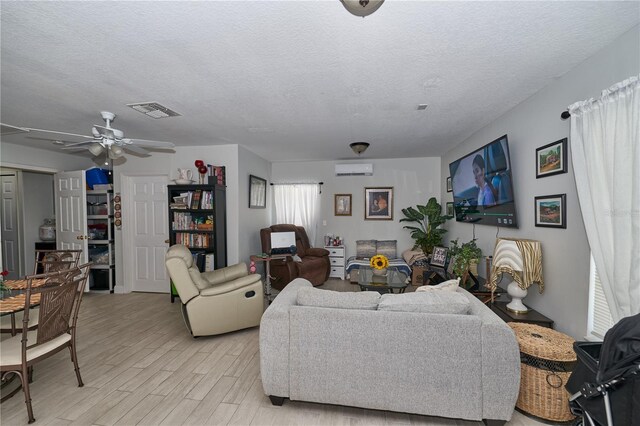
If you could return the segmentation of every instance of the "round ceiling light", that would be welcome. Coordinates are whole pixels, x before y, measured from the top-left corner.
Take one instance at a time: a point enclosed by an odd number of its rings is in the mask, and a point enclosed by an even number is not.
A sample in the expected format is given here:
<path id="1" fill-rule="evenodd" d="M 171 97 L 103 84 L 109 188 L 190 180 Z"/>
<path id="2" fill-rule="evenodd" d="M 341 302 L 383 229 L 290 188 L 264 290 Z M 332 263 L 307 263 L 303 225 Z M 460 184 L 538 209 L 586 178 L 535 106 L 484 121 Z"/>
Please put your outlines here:
<path id="1" fill-rule="evenodd" d="M 352 14 L 356 16 L 364 17 L 369 15 L 375 12 L 382 4 L 385 0 L 340 0 L 344 7 Z"/>
<path id="2" fill-rule="evenodd" d="M 355 153 L 359 155 L 366 151 L 370 144 L 366 142 L 354 142 L 349 145 L 350 147 Z"/>

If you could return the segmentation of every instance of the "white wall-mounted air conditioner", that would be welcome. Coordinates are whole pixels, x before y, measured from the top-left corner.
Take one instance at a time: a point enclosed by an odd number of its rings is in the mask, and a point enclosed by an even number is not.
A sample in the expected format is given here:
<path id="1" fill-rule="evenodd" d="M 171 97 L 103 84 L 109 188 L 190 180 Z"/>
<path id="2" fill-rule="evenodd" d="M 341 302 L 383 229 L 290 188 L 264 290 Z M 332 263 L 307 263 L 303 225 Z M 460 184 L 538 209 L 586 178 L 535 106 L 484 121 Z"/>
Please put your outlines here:
<path id="1" fill-rule="evenodd" d="M 335 176 L 373 176 L 373 164 L 356 163 L 351 164 L 335 164 Z"/>

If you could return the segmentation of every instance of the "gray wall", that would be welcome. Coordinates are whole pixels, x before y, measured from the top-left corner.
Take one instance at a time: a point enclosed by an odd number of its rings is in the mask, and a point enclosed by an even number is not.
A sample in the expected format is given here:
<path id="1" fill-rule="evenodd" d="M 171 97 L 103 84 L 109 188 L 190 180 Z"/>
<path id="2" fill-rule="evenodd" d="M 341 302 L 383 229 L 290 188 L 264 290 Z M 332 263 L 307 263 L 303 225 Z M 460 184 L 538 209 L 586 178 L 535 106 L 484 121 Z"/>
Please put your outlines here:
<path id="1" fill-rule="evenodd" d="M 240 145 L 238 151 L 238 180 L 239 186 L 238 190 L 239 196 L 238 203 L 239 223 L 240 223 L 238 248 L 239 254 L 239 261 L 249 263 L 249 258 L 251 254 L 258 254 L 262 252 L 259 230 L 270 225 L 271 221 L 272 188 L 269 184 L 271 180 L 271 163 Z M 262 209 L 249 209 L 249 175 L 253 175 L 267 180 L 267 191 L 266 208 Z"/>
<path id="2" fill-rule="evenodd" d="M 176 179 L 178 168 L 191 169 L 197 183 L 198 175 L 194 165 L 195 160 L 200 159 L 209 164 L 226 166 L 227 186 L 227 260 L 228 264 L 238 263 L 239 259 L 239 222 L 238 201 L 239 197 L 238 170 L 238 145 L 218 145 L 214 146 L 175 147 L 175 153 L 167 153 L 153 152 L 151 157 L 139 158 L 133 155 L 126 155 L 126 161 L 118 160 L 119 165 L 114 165 L 114 192 L 122 192 L 120 175 L 147 175 L 152 174 L 159 175 L 164 174 L 168 175 L 168 179 Z M 122 233 L 125 228 L 126 217 L 123 217 L 123 230 L 117 230 L 115 234 L 116 266 L 116 276 L 117 282 L 123 283 Z M 117 289 L 122 290 L 123 286 L 118 286 Z M 167 184 L 173 184 L 169 180 Z"/>
<path id="3" fill-rule="evenodd" d="M 319 221 L 315 246 L 322 246 L 324 234 L 338 235 L 345 241 L 347 256 L 355 255 L 355 241 L 361 239 L 398 240 L 398 254 L 413 246 L 413 241 L 399 221 L 403 216 L 400 209 L 425 203 L 432 196 L 439 197 L 440 169 L 440 159 L 436 157 L 378 160 L 296 162 L 272 163 L 272 178 L 275 183 L 300 182 L 323 182 L 321 198 L 321 216 Z M 394 187 L 393 221 L 380 221 L 364 220 L 364 187 Z M 336 177 L 334 171 L 335 163 L 373 163 L 374 171 L 373 176 L 352 176 Z M 352 194 L 352 216 L 334 216 L 334 194 L 348 194 Z"/>
<path id="4" fill-rule="evenodd" d="M 519 229 L 499 229 L 499 236 L 536 239 L 542 242 L 545 289 L 544 294 L 539 294 L 536 287 L 531 287 L 525 303 L 554 320 L 557 329 L 581 340 L 586 335 L 588 310 L 589 265 L 590 253 L 583 223 L 570 158 L 568 173 L 539 179 L 535 177 L 535 149 L 546 144 L 570 136 L 570 122 L 560 120 L 560 113 L 573 102 L 599 96 L 601 90 L 640 72 L 640 31 L 637 25 L 613 43 L 470 137 L 442 158 L 441 192 L 445 201 L 452 201 L 452 194 L 446 192 L 445 184 L 449 171 L 448 164 L 504 134 L 508 134 L 515 195 L 520 225 Z M 557 229 L 534 227 L 534 196 L 567 193 L 567 229 Z M 492 254 L 497 231 L 496 227 L 477 225 L 474 232 L 485 255 Z M 471 240 L 473 233 L 473 225 L 449 222 L 450 238 L 460 237 L 462 241 Z"/>
<path id="5" fill-rule="evenodd" d="M 35 258 L 34 255 L 35 243 L 40 241 L 39 236 L 39 228 L 44 222 L 44 218 L 55 218 L 54 203 L 54 196 L 53 175 L 49 174 L 26 172 L 22 172 L 23 208 L 24 242 L 25 273 L 30 275 L 33 271 Z"/>

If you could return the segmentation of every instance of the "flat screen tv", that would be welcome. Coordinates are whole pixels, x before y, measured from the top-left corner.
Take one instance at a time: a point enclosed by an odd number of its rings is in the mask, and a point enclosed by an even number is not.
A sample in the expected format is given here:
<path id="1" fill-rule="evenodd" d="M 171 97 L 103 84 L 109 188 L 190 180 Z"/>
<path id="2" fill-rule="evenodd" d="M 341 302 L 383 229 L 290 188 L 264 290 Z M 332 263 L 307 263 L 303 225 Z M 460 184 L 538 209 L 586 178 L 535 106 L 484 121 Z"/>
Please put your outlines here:
<path id="1" fill-rule="evenodd" d="M 454 201 L 455 221 L 505 227 L 518 227 L 513 191 L 512 178 L 507 135 L 505 135 L 469 154 L 449 164 Z"/>

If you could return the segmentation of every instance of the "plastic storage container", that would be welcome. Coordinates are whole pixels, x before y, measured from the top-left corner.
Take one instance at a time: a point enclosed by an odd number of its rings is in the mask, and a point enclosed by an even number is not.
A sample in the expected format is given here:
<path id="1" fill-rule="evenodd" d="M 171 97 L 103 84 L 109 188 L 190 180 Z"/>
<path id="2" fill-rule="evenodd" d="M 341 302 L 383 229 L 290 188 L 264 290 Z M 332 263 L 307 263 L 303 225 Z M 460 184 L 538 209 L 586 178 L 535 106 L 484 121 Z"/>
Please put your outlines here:
<path id="1" fill-rule="evenodd" d="M 91 190 L 95 184 L 108 184 L 108 180 L 107 176 L 102 169 L 97 168 L 93 168 L 86 171 L 86 182 Z"/>

